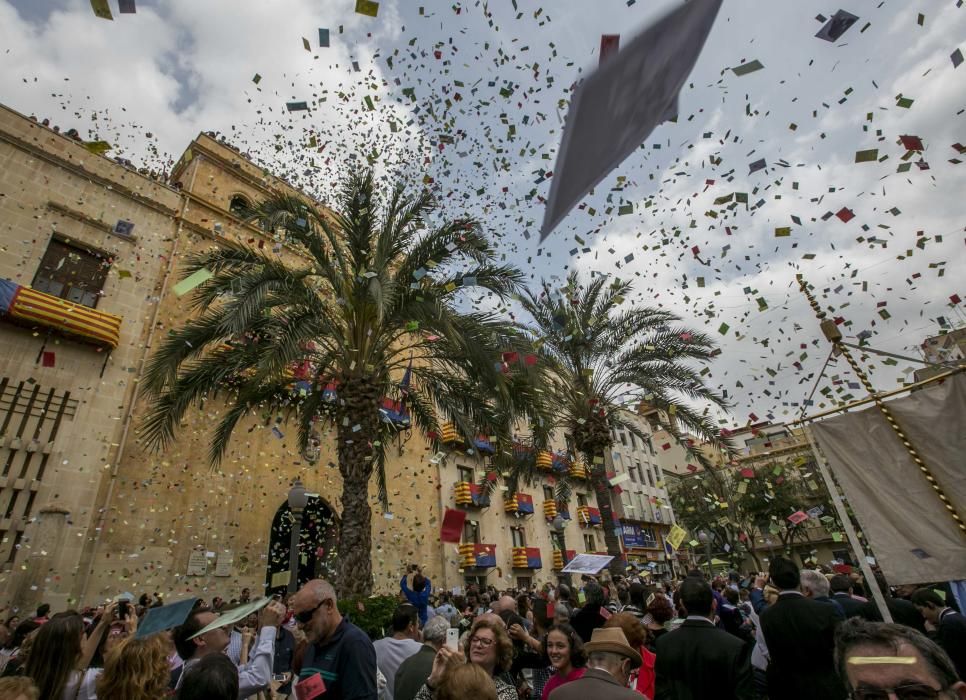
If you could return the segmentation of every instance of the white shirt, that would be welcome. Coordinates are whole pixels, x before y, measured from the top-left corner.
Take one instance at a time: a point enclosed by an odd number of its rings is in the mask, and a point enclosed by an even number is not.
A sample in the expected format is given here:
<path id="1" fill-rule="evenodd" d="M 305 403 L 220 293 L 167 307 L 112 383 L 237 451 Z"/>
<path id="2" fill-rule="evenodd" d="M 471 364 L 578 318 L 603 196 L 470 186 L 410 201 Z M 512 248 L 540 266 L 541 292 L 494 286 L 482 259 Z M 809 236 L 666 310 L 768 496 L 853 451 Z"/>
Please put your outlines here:
<path id="1" fill-rule="evenodd" d="M 274 652 L 277 629 L 273 626 L 265 626 L 259 633 L 257 641 L 249 654 L 249 662 L 239 667 L 239 700 L 242 700 L 270 687 L 274 657 Z M 186 675 L 197 662 L 198 658 L 192 658 L 184 662 L 183 668 L 176 685 L 176 690 L 180 688 Z"/>
<path id="2" fill-rule="evenodd" d="M 96 700 L 95 684 L 98 677 L 104 669 L 88 669 L 83 672 L 77 671 L 72 672 L 65 687 L 61 700 Z"/>

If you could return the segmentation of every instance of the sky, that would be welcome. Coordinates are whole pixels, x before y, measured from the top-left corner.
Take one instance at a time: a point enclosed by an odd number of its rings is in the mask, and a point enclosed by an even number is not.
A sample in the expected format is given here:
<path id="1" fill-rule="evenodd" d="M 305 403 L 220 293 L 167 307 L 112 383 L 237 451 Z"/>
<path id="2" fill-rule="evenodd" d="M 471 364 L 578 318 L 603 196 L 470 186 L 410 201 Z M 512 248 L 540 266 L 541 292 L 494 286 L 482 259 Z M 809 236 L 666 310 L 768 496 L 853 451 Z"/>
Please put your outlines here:
<path id="1" fill-rule="evenodd" d="M 119 14 L 117 0 L 108 0 L 114 20 L 98 19 L 87 0 L 0 0 L 0 101 L 19 111 L 112 143 L 111 154 L 160 171 L 169 169 L 199 131 L 216 131 L 261 165 L 325 201 L 345 168 L 372 162 L 385 182 L 396 173 L 438 192 L 442 216 L 471 215 L 480 219 L 505 256 L 537 282 L 561 282 L 569 271 L 631 279 L 636 293 L 625 302 L 670 308 L 689 326 L 713 335 L 722 350 L 704 378 L 735 404 L 722 425 L 788 420 L 866 395 L 841 357 L 818 380 L 830 349 L 794 277 L 801 272 L 850 342 L 915 358 L 923 338 L 966 323 L 963 286 L 966 171 L 966 100 L 966 39 L 966 11 L 961 0 L 856 2 L 852 5 L 726 0 L 680 99 L 678 120 L 661 125 L 587 196 L 541 245 L 539 232 L 573 86 L 597 66 L 601 34 L 620 34 L 622 45 L 678 2 L 619 0 L 538 4 L 521 0 L 447 3 L 383 0 L 375 18 L 355 12 L 355 0 L 196 0 L 138 1 L 136 14 Z M 915 362 L 862 355 L 876 388 L 887 391 L 911 380 Z M 815 37 L 826 18 L 841 8 L 860 17 L 834 44 Z M 909 151 L 899 136 L 921 138 L 923 151 Z M 731 69 L 755 61 L 764 67 L 740 75 Z M 320 47 L 319 28 L 328 29 L 329 47 Z M 289 111 L 285 105 L 302 100 L 310 109 Z"/>

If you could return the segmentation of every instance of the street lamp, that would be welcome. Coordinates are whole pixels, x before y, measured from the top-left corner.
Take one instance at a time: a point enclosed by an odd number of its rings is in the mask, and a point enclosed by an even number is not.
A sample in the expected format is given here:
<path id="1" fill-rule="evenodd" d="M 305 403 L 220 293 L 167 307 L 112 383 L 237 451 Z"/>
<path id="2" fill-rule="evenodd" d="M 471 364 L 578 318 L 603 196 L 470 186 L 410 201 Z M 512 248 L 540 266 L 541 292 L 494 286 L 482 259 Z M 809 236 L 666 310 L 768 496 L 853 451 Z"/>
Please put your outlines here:
<path id="1" fill-rule="evenodd" d="M 298 585 L 298 566 L 299 554 L 298 550 L 301 526 L 302 514 L 308 502 L 306 491 L 300 479 L 296 479 L 288 494 L 288 503 L 293 519 L 291 535 L 289 567 L 290 574 L 287 591 L 290 595 L 296 592 Z"/>
<path id="2" fill-rule="evenodd" d="M 711 558 L 711 538 L 706 531 L 700 530 L 697 535 L 699 542 L 705 545 L 709 578 L 709 580 L 713 578 L 713 572 Z"/>

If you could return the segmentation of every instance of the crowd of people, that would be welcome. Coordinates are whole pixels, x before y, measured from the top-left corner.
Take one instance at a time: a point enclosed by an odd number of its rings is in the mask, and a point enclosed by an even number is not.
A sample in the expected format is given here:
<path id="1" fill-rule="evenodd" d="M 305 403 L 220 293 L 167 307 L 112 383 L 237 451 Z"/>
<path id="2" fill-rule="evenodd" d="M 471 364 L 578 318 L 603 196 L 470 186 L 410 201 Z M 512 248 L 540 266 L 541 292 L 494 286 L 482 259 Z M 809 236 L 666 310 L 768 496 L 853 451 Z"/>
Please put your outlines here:
<path id="1" fill-rule="evenodd" d="M 327 580 L 313 579 L 287 599 L 272 599 L 244 618 L 251 593 L 246 589 L 237 600 L 197 601 L 171 628 L 154 631 L 139 626 L 161 600 L 115 601 L 97 609 L 55 613 L 42 604 L 29 619 L 9 618 L 0 628 L 0 700 L 156 699 L 315 698 L 335 700 L 572 700 L 799 699 L 919 700 L 966 697 L 966 622 L 950 590 L 941 586 L 888 588 L 883 579 L 867 583 L 857 576 L 799 568 L 789 559 L 774 557 L 767 573 L 709 578 L 694 570 L 681 581 L 653 584 L 636 576 L 584 576 L 572 586 L 563 583 L 530 590 L 462 589 L 435 592 L 429 579 L 414 570 L 401 579 L 399 601 L 383 638 L 374 640 L 339 611 L 336 591 Z M 894 623 L 885 623 L 868 586 L 879 585 Z"/>

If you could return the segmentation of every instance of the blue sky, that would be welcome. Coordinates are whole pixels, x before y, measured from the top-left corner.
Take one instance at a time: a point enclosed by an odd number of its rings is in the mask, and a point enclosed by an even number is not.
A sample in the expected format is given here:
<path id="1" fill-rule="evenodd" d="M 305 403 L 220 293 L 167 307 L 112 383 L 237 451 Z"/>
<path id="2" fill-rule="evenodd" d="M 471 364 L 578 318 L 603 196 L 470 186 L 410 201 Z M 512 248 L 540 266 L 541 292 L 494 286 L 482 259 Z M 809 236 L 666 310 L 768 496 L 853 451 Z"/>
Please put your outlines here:
<path id="1" fill-rule="evenodd" d="M 966 319 L 949 297 L 966 295 L 961 279 L 964 256 L 966 162 L 951 145 L 966 142 L 966 67 L 954 68 L 951 53 L 966 49 L 966 9 L 951 1 L 862 3 L 842 6 L 860 20 L 834 45 L 812 36 L 838 7 L 809 1 L 770 3 L 728 0 L 681 98 L 679 121 L 662 125 L 575 210 L 541 247 L 536 240 L 572 85 L 595 66 L 601 34 L 620 33 L 625 44 L 642 25 L 676 3 L 605 0 L 563 3 L 493 2 L 382 2 L 376 19 L 354 13 L 354 0 L 138 1 L 137 15 L 115 15 L 114 22 L 97 19 L 85 1 L 0 0 L 0 100 L 20 111 L 112 142 L 115 153 L 163 169 L 200 130 L 216 130 L 270 169 L 324 198 L 349 161 L 371 156 L 385 174 L 397 168 L 416 178 L 431 177 L 448 214 L 469 212 L 483 220 L 508 257 L 537 279 L 565 276 L 567 269 L 634 279 L 636 302 L 664 306 L 719 339 L 723 350 L 707 380 L 727 391 L 737 405 L 728 423 L 795 417 L 829 351 L 793 276 L 805 273 L 834 315 L 847 318 L 846 336 L 863 335 L 876 348 L 912 355 L 923 338 Z M 843 360 L 837 360 L 820 388 L 831 398 L 862 395 Z M 873 380 L 882 390 L 896 387 L 917 365 L 901 361 L 893 367 L 871 357 Z M 926 146 L 904 173 L 899 135 L 918 135 Z M 739 77 L 730 68 L 758 59 L 765 68 Z M 309 100 L 311 111 L 288 113 L 285 102 Z M 746 193 L 748 205 L 714 202 L 733 193 Z M 878 149 L 876 161 L 855 163 L 856 151 Z M 845 207 L 856 214 L 848 223 L 827 215 Z M 330 47 L 318 48 L 318 28 L 330 29 Z M 768 167 L 750 174 L 749 164 L 762 157 Z M 899 96 L 914 100 L 907 109 L 899 105 Z"/>

